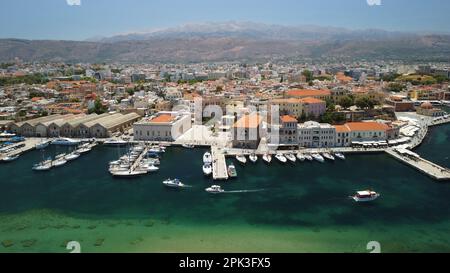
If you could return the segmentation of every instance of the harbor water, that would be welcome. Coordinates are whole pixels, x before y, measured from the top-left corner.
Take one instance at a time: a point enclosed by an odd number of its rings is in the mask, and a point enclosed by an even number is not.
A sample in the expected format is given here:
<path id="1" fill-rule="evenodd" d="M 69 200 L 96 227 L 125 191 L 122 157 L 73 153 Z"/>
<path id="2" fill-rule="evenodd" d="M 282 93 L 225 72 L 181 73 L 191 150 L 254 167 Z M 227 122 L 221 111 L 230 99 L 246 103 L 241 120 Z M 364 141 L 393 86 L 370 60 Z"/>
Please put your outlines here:
<path id="1" fill-rule="evenodd" d="M 244 166 L 229 158 L 237 167 L 238 178 L 217 184 L 202 174 L 202 156 L 206 149 L 169 148 L 162 158 L 159 172 L 132 179 L 115 179 L 108 172 L 108 162 L 115 160 L 125 151 L 117 148 L 100 146 L 75 161 L 47 172 L 38 173 L 31 171 L 32 165 L 42 160 L 43 154 L 39 151 L 26 152 L 18 161 L 0 165 L 0 252 L 70 252 L 65 248 L 68 241 L 80 241 L 82 252 L 369 252 L 366 247 L 369 241 L 380 241 L 382 252 L 450 252 L 450 184 L 436 181 L 383 154 L 347 155 L 347 160 L 323 163 L 309 162 L 282 165 L 275 160 L 268 166 L 260 159 L 255 165 L 249 162 Z M 425 158 L 446 167 L 450 167 L 450 124 L 433 128 L 423 144 L 415 151 Z M 370 189 L 380 192 L 382 197 L 374 202 L 363 204 L 353 202 L 348 197 L 358 190 Z M 168 178 L 178 178 L 193 187 L 180 190 L 166 189 L 161 182 Z M 233 193 L 213 195 L 206 193 L 205 188 L 216 184 Z M 45 152 L 45 156 L 53 156 L 70 148 L 51 146 Z"/>

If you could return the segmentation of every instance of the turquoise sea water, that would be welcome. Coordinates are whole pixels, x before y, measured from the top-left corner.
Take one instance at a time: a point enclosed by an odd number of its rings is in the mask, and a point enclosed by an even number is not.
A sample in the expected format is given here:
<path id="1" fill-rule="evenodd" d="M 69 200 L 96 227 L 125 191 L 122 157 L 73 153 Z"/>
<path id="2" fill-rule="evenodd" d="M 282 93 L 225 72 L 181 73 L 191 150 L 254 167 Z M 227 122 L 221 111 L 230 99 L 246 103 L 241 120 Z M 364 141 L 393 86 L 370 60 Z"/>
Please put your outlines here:
<path id="1" fill-rule="evenodd" d="M 203 190 L 213 184 L 213 180 L 204 177 L 201 170 L 202 154 L 207 150 L 195 149 L 171 148 L 163 155 L 160 172 L 135 179 L 113 179 L 107 171 L 108 162 L 117 159 L 120 151 L 116 148 L 97 147 L 92 152 L 61 168 L 45 173 L 34 173 L 31 166 L 43 157 L 39 150 L 27 153 L 14 163 L 0 165 L 0 252 L 67 252 L 64 247 L 67 241 L 76 240 L 81 242 L 84 251 L 93 252 L 341 252 L 367 252 L 366 245 L 368 241 L 379 241 L 386 252 L 450 252 L 450 184 L 435 181 L 383 154 L 349 155 L 346 161 L 328 162 L 324 164 L 308 162 L 282 165 L 275 161 L 269 166 L 261 162 L 242 166 L 230 159 L 237 167 L 239 178 L 219 184 L 229 191 L 263 189 L 259 192 L 210 195 Z M 426 158 L 450 168 L 449 155 L 450 125 L 433 128 L 430 135 L 416 151 Z M 382 194 L 381 199 L 369 204 L 356 204 L 347 198 L 356 191 L 372 188 Z M 194 187 L 180 191 L 163 188 L 161 182 L 169 177 L 181 179 Z M 54 155 L 68 149 L 63 147 L 50 147 L 45 155 Z"/>

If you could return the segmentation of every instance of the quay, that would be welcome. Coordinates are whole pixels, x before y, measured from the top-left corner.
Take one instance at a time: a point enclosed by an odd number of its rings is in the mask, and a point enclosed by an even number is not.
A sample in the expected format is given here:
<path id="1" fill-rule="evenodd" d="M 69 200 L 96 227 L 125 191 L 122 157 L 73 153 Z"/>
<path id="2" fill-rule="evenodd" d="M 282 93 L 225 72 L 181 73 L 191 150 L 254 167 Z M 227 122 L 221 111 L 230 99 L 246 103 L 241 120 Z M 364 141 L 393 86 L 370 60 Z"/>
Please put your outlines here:
<path id="1" fill-rule="evenodd" d="M 225 154 L 217 147 L 212 147 L 211 152 L 212 152 L 213 166 L 213 179 L 216 180 L 226 180 L 229 178 L 228 173 L 228 167 L 227 167 Z"/>
<path id="2" fill-rule="evenodd" d="M 0 160 L 1 160 L 5 157 L 9 156 L 13 157 L 14 156 L 19 155 L 24 153 L 35 149 L 36 145 L 37 144 L 41 142 L 41 139 L 39 138 L 28 138 L 23 142 L 22 142 L 9 146 L 12 148 L 17 147 L 24 144 L 26 145 L 22 147 L 14 150 L 8 153 L 2 154 L 0 154 Z"/>
<path id="3" fill-rule="evenodd" d="M 411 152 L 403 155 L 398 150 L 392 149 L 386 149 L 386 153 L 390 155 L 396 159 L 406 164 L 435 179 L 439 181 L 446 180 L 450 180 L 450 170 L 446 168 L 440 166 L 434 163 L 424 159 L 417 155 Z"/>

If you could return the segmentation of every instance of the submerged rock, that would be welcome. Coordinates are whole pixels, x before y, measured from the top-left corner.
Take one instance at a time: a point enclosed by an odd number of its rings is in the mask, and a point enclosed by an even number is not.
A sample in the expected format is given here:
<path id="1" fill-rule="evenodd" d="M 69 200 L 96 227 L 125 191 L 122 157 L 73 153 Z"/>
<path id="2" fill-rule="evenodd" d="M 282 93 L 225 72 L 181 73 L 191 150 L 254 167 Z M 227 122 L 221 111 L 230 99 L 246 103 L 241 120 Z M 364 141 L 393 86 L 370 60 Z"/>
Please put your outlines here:
<path id="1" fill-rule="evenodd" d="M 21 242 L 23 247 L 31 247 L 36 244 L 37 240 L 33 239 L 29 240 L 25 240 Z"/>
<path id="2" fill-rule="evenodd" d="M 95 243 L 94 242 L 94 246 L 98 247 L 102 246 L 105 240 L 106 239 L 100 238 L 102 239 L 97 239 Z"/>
<path id="3" fill-rule="evenodd" d="M 0 243 L 4 246 L 2 247 L 8 248 L 13 246 L 14 244 L 14 242 L 10 240 L 5 240 Z"/>
<path id="4" fill-rule="evenodd" d="M 87 227 L 89 228 L 87 229 L 92 229 L 90 230 L 95 229 L 98 227 L 95 225 L 91 225 Z"/>

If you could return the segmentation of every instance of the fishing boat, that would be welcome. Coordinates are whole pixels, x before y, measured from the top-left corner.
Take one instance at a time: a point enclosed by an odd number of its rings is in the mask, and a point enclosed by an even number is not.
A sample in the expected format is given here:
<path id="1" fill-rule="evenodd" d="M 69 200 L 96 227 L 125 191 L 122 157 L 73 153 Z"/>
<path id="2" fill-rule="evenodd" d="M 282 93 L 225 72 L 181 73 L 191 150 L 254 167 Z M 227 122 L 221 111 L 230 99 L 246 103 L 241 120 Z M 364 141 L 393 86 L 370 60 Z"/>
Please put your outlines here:
<path id="1" fill-rule="evenodd" d="M 228 166 L 228 174 L 230 178 L 236 178 L 237 176 L 237 174 L 236 167 L 232 164 Z"/>
<path id="2" fill-rule="evenodd" d="M 37 144 L 36 144 L 35 148 L 38 150 L 44 149 L 48 147 L 50 145 L 51 141 L 46 140 L 48 141 L 43 141 Z"/>
<path id="3" fill-rule="evenodd" d="M 251 154 L 249 157 L 249 158 L 252 163 L 256 163 L 258 159 L 257 155 L 255 154 Z"/>
<path id="4" fill-rule="evenodd" d="M 182 147 L 189 149 L 191 149 L 195 148 L 195 145 L 187 144 L 183 144 Z"/>
<path id="5" fill-rule="evenodd" d="M 313 153 L 315 154 L 312 154 L 313 159 L 321 163 L 324 163 L 325 161 L 324 157 L 323 157 L 319 154 L 317 153 Z"/>
<path id="6" fill-rule="evenodd" d="M 304 155 L 306 160 L 311 161 L 315 160 L 314 159 L 310 154 L 306 154 Z"/>
<path id="7" fill-rule="evenodd" d="M 52 145 L 70 146 L 75 146 L 80 144 L 80 141 L 71 139 L 69 138 L 60 138 L 51 142 Z"/>
<path id="8" fill-rule="evenodd" d="M 354 200 L 356 202 L 368 202 L 373 201 L 379 198 L 380 196 L 380 194 L 374 191 L 368 190 L 364 191 L 358 191 L 354 196 L 350 196 L 350 198 Z"/>
<path id="9" fill-rule="evenodd" d="M 295 156 L 292 154 L 286 154 L 285 156 L 290 162 L 295 163 L 297 159 L 296 156 Z"/>
<path id="10" fill-rule="evenodd" d="M 305 155 L 301 154 L 303 153 L 298 153 L 297 155 L 297 159 L 301 161 L 302 162 L 304 162 L 306 159 Z"/>
<path id="11" fill-rule="evenodd" d="M 64 159 L 68 161 L 72 161 L 79 158 L 81 154 L 76 152 L 73 152 L 69 154 L 64 157 Z"/>
<path id="12" fill-rule="evenodd" d="M 204 190 L 206 191 L 206 192 L 215 194 L 218 193 L 223 193 L 225 192 L 221 187 L 217 185 L 214 185 Z"/>
<path id="13" fill-rule="evenodd" d="M 53 167 L 52 162 L 51 160 L 47 160 L 40 163 L 34 165 L 32 169 L 32 170 L 37 171 L 47 171 L 51 169 Z"/>
<path id="14" fill-rule="evenodd" d="M 203 165 L 202 169 L 205 176 L 209 176 L 211 175 L 213 170 L 212 169 L 212 165 L 207 163 Z"/>
<path id="15" fill-rule="evenodd" d="M 20 156 L 20 154 L 16 154 L 18 155 L 11 156 L 7 156 L 2 159 L 2 161 L 7 163 L 10 162 L 17 160 Z"/>
<path id="16" fill-rule="evenodd" d="M 286 163 L 287 162 L 287 158 L 283 155 L 281 154 L 277 154 L 275 157 L 278 161 L 282 163 Z"/>
<path id="17" fill-rule="evenodd" d="M 272 156 L 269 154 L 264 154 L 263 157 L 263 161 L 267 163 L 268 164 L 270 164 L 272 160 Z"/>
<path id="18" fill-rule="evenodd" d="M 182 183 L 179 179 L 168 179 L 164 181 L 163 180 L 163 185 L 167 186 L 165 187 L 176 188 L 185 188 L 186 186 L 186 185 Z"/>
<path id="19" fill-rule="evenodd" d="M 332 154 L 328 153 L 324 153 L 322 154 L 324 158 L 329 160 L 334 161 L 335 159 L 335 158 Z"/>
<path id="20" fill-rule="evenodd" d="M 212 164 L 212 156 L 210 152 L 206 152 L 203 156 L 203 163 L 206 164 Z"/>
<path id="21" fill-rule="evenodd" d="M 236 158 L 237 161 L 242 164 L 246 164 L 247 162 L 247 160 L 245 156 L 243 155 L 237 155 Z"/>
<path id="22" fill-rule="evenodd" d="M 339 158 L 337 159 L 345 160 L 346 158 L 344 154 L 342 153 L 335 153 L 335 157 Z"/>

